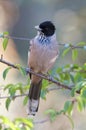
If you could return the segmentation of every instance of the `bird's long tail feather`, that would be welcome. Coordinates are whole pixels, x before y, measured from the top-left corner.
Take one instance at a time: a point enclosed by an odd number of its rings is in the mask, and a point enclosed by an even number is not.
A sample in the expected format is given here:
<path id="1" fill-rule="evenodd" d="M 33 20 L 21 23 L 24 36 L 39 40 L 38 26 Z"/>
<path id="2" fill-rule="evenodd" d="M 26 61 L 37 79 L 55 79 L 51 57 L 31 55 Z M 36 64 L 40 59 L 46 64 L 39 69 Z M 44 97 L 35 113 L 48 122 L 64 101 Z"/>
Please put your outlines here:
<path id="1" fill-rule="evenodd" d="M 40 98 L 41 88 L 42 84 L 42 80 L 41 80 L 37 83 L 31 82 L 30 88 L 29 91 L 29 107 L 28 105 L 29 109 L 28 107 L 29 111 L 28 114 L 31 115 L 35 115 L 38 110 Z"/>

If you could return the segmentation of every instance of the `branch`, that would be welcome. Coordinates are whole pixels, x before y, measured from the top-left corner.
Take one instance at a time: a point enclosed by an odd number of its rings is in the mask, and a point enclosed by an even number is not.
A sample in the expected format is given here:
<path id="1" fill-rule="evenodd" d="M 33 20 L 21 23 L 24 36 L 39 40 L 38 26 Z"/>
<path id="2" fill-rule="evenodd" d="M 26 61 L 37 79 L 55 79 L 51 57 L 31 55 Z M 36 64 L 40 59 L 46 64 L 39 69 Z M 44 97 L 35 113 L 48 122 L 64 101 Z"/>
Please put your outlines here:
<path id="1" fill-rule="evenodd" d="M 7 35 L 9 36 L 3 35 L 2 38 L 6 38 L 11 39 L 24 41 L 30 41 L 31 39 L 30 38 L 22 37 L 11 36 Z"/>
<path id="2" fill-rule="evenodd" d="M 75 85 L 70 85 L 68 86 L 64 84 L 63 84 L 60 82 L 56 80 L 52 77 L 47 75 L 41 74 L 35 72 L 29 68 L 24 68 L 26 72 L 26 74 L 30 73 L 37 76 L 42 78 L 43 79 L 47 80 L 55 84 L 60 88 L 69 89 L 67 90 L 72 90 L 72 87 Z M 12 67 L 13 68 L 19 70 L 19 68 L 15 65 L 7 61 L 3 60 L 3 58 L 0 58 L 0 62 L 7 65 Z M 50 91 L 54 89 L 54 90 L 59 88 L 56 87 L 54 88 L 52 88 L 48 91 Z M 81 93 L 79 92 L 77 91 L 77 93 Z"/>
<path id="3" fill-rule="evenodd" d="M 13 96 L 0 96 L 0 99 L 13 98 L 21 97 L 25 96 L 29 96 L 27 94 L 23 94 L 21 95 L 16 95 L 12 97 Z"/>
<path id="4" fill-rule="evenodd" d="M 47 88 L 47 90 L 48 92 L 60 89 L 62 89 L 62 87 L 58 86 L 60 87 L 56 86 L 51 87 L 53 86 Z"/>
<path id="5" fill-rule="evenodd" d="M 12 98 L 16 98 L 21 97 L 28 96 L 28 94 L 19 94 L 12 97 L 13 96 L 0 96 L 0 99 Z M 62 89 L 56 86 L 55 87 L 51 87 L 47 88 L 47 90 L 48 92 L 60 89 Z M 3 89 L 3 88 L 2 87 L 2 89 Z"/>
<path id="6" fill-rule="evenodd" d="M 32 123 L 37 124 L 42 124 L 50 121 L 50 119 L 48 118 L 44 119 L 43 119 L 39 121 L 35 121 Z"/>
<path id="7" fill-rule="evenodd" d="M 30 41 L 32 39 L 30 38 L 24 37 L 20 37 L 14 36 L 6 35 L 3 33 L 1 33 L 0 36 L 0 38 L 5 38 L 17 40 L 26 41 Z M 66 48 L 71 47 L 73 49 L 77 48 L 78 49 L 82 49 L 86 50 L 86 45 L 86 41 L 85 43 L 84 41 L 85 45 L 80 46 L 78 45 L 74 45 L 67 43 L 62 43 L 60 42 L 57 44 Z"/>
<path id="8" fill-rule="evenodd" d="M 3 60 L 3 57 L 1 57 L 0 60 L 0 62 L 4 64 L 12 67 L 13 68 L 18 69 L 18 67 L 17 66 L 13 64 L 8 62 L 8 61 Z"/>

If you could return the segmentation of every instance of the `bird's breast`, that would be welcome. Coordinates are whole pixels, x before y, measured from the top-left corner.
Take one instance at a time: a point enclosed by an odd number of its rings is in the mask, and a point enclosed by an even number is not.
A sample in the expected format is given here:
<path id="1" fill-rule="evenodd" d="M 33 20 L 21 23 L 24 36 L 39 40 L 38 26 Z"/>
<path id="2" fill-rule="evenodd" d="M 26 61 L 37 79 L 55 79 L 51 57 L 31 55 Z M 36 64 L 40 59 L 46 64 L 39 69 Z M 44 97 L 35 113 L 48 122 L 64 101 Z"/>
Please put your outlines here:
<path id="1" fill-rule="evenodd" d="M 41 71 L 43 74 L 43 72 L 47 72 L 53 65 L 56 60 L 58 51 L 58 48 L 56 43 L 45 44 L 41 44 L 37 41 L 33 41 L 35 42 L 32 42 L 32 44 L 30 48 L 31 52 L 30 50 L 30 55 L 29 60 L 30 66 L 33 66 L 32 69 L 33 67 L 36 72 L 38 71 Z"/>

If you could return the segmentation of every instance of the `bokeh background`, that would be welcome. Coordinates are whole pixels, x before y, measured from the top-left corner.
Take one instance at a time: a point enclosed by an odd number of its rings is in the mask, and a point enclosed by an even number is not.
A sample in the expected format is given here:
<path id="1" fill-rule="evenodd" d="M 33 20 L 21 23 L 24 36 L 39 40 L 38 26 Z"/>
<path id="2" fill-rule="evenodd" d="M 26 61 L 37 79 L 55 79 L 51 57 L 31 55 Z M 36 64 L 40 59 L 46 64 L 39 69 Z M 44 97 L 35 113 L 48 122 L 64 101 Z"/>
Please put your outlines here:
<path id="1" fill-rule="evenodd" d="M 63 43 L 70 43 L 75 44 L 82 41 L 86 41 L 86 0 L 30 0 L 0 0 L 0 32 L 9 31 L 10 35 L 14 36 L 32 38 L 36 35 L 36 31 L 33 27 L 46 20 L 51 20 L 56 26 L 57 31 L 56 29 L 57 38 L 58 42 Z M 15 63 L 19 63 L 25 66 L 27 66 L 27 55 L 29 47 L 29 41 L 25 41 L 15 40 L 10 39 L 9 42 L 7 49 L 5 52 L 3 51 L 2 44 L 0 44 L 0 55 L 3 54 L 4 58 L 5 59 L 10 62 Z M 46 101 L 41 100 L 40 105 L 39 111 L 36 116 L 37 117 L 34 117 L 36 121 L 46 118 L 44 114 L 44 111 L 49 108 L 52 108 L 52 106 L 58 110 L 60 110 L 63 106 L 65 101 L 69 98 L 70 92 L 66 90 L 65 91 L 57 90 L 59 91 L 54 91 L 49 93 L 47 96 Z M 11 104 L 9 111 L 6 111 L 5 106 L 4 104 L 5 100 L 0 100 L 0 115 L 8 116 L 10 119 L 14 119 L 16 117 L 27 117 L 26 109 L 23 105 L 22 102 L 23 98 L 21 97 Z M 44 130 L 42 129 L 49 130 L 71 130 L 71 126 L 70 123 L 66 117 L 62 116 L 58 116 L 55 122 L 53 123 L 47 122 L 43 124 L 36 124 L 34 129 L 37 130 Z M 7 93 L 3 93 L 2 90 L 2 86 L 8 83 L 26 82 L 25 78 L 19 75 L 17 71 L 13 70 L 9 73 L 5 81 L 3 80 L 2 75 L 3 71 L 6 67 L 6 66 L 0 63 L 0 95 L 5 97 Z M 73 117 L 75 125 L 75 126 L 74 130 L 86 130 L 86 109 L 85 111 L 81 113 L 77 112 L 75 107 Z M 74 63 L 71 58 L 71 53 L 63 58 L 61 55 L 63 48 L 58 47 L 60 48 L 60 55 L 53 70 L 54 72 L 57 67 L 57 66 L 61 66 L 66 64 L 69 63 Z M 79 50 L 79 54 L 78 58 L 75 62 L 79 64 L 83 64 L 86 60 L 86 51 L 82 50 Z M 0 39 L 0 43 L 2 43 L 2 39 Z"/>

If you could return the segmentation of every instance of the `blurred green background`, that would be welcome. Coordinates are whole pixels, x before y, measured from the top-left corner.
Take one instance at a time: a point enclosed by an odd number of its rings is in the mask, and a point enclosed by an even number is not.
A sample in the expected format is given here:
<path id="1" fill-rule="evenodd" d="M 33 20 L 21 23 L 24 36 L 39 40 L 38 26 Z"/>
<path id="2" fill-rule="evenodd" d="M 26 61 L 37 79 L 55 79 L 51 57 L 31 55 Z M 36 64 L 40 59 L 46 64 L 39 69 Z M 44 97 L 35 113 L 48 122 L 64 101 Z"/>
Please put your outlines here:
<path id="1" fill-rule="evenodd" d="M 50 20 L 55 23 L 56 29 L 57 39 L 59 43 L 71 43 L 75 45 L 79 42 L 84 41 L 86 41 L 86 0 L 0 0 L 0 30 L 1 34 L 4 31 L 9 31 L 11 36 L 23 37 L 32 38 L 36 35 L 36 31 L 33 26 L 40 24 L 40 22 L 47 21 L 45 20 Z M 6 52 L 3 52 L 3 49 L 0 49 L 0 54 L 4 54 L 4 57 L 9 61 L 15 63 L 21 63 L 26 66 L 27 66 L 27 62 L 29 45 L 29 41 L 11 40 L 13 39 L 9 40 L 9 44 L 7 49 Z M 69 98 L 68 92 L 70 95 L 69 91 L 63 92 L 64 91 L 59 91 L 57 92 L 50 92 L 47 96 L 47 100 L 45 101 L 41 100 L 39 112 L 35 118 L 40 120 L 40 117 L 42 120 L 44 110 L 53 106 L 54 108 L 58 109 L 62 108 L 64 104 L 63 102 Z M 49 130 L 71 130 L 71 126 L 69 122 L 65 117 L 61 116 L 57 118 L 57 120 L 53 123 L 47 123 L 39 125 L 36 125 L 35 130 L 44 130 L 42 129 Z M 61 57 L 61 54 L 64 49 L 65 48 L 59 47 L 60 51 L 60 55 L 54 68 L 54 70 L 59 66 L 66 65 L 64 64 L 71 63 L 75 63 L 82 64 L 86 62 L 86 51 L 85 51 L 81 49 L 79 51 L 79 55 L 76 61 L 72 61 L 71 54 L 71 53 L 64 57 L 65 58 Z M 22 98 L 16 102 L 15 105 L 13 103 L 10 109 L 9 114 L 2 107 L 0 111 L 1 113 L 13 118 L 19 116 L 23 117 L 27 117 L 25 110 L 21 103 Z M 75 124 L 75 129 L 73 130 L 86 130 L 86 111 L 82 112 L 83 113 L 76 112 L 76 109 L 75 109 L 73 117 Z M 23 81 L 25 82 L 25 80 L 20 78 L 19 75 L 15 74 L 13 72 L 9 74 L 9 76 L 5 82 L 3 80 L 1 76 L 0 74 L 0 81 L 3 83 Z M 0 64 L 0 72 L 2 71 L 3 67 L 4 66 Z M 17 106 L 18 110 L 15 110 Z"/>

